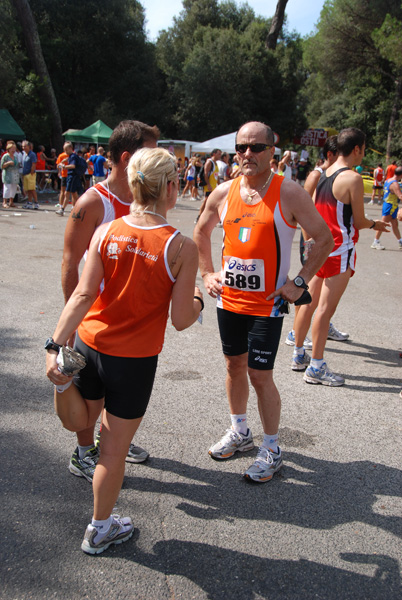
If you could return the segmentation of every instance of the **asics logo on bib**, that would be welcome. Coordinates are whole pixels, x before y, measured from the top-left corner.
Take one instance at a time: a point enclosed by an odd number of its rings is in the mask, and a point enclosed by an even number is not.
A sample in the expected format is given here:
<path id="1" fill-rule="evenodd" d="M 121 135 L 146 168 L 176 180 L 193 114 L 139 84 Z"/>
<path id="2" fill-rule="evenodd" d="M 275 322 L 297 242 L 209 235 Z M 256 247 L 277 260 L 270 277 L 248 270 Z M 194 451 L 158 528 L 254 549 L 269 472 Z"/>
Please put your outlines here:
<path id="1" fill-rule="evenodd" d="M 229 269 L 233 270 L 236 267 L 237 270 L 242 271 L 252 271 L 252 272 L 256 270 L 256 265 L 254 264 L 242 264 L 238 263 L 234 258 L 229 264 Z"/>

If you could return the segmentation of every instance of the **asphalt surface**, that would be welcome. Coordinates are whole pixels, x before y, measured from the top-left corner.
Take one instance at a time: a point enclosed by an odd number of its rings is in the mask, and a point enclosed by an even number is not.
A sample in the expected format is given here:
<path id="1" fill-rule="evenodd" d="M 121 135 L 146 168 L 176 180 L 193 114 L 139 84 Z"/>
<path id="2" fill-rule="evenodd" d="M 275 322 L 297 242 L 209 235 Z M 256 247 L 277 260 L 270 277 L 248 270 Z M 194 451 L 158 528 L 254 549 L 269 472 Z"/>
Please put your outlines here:
<path id="1" fill-rule="evenodd" d="M 215 462 L 206 454 L 210 445 L 218 440 L 230 425 L 224 382 L 224 364 L 217 330 L 214 301 L 206 297 L 203 326 L 197 323 L 184 332 L 177 332 L 169 324 L 150 406 L 135 441 L 149 450 L 152 457 L 142 465 L 128 465 L 116 512 L 132 517 L 136 528 L 133 538 L 95 558 L 85 555 L 79 548 L 92 512 L 91 486 L 83 479 L 72 476 L 67 469 L 75 444 L 75 435 L 63 429 L 52 408 L 52 386 L 45 376 L 45 339 L 52 334 L 63 304 L 59 275 L 66 218 L 55 215 L 54 200 L 44 203 L 42 194 L 40 211 L 0 209 L 1 269 L 0 273 L 1 325 L 0 348 L 1 455 L 0 468 L 1 521 L 0 552 L 0 598 L 10 600 L 84 599 L 101 600 L 213 600 L 376 599 L 401 599 L 402 478 L 401 473 L 401 287 L 402 255 L 392 234 L 383 235 L 386 252 L 371 250 L 372 231 L 361 231 L 356 271 L 333 319 L 337 328 L 350 333 L 350 342 L 328 342 L 326 357 L 331 369 L 346 376 L 346 386 L 339 388 L 307 385 L 290 367 L 292 349 L 283 343 L 294 315 L 286 316 L 274 376 L 283 399 L 280 439 L 285 465 L 269 484 L 249 485 L 240 475 L 254 460 L 257 449 L 224 462 Z M 170 213 L 170 222 L 191 236 L 199 204 L 185 200 Z M 257 443 L 263 438 L 254 393 L 250 392 L 249 423 Z M 298 232 L 295 238 L 290 275 L 298 274 Z M 217 266 L 222 230 L 213 231 L 213 250 Z M 379 217 L 379 206 L 366 206 L 369 217 Z"/>

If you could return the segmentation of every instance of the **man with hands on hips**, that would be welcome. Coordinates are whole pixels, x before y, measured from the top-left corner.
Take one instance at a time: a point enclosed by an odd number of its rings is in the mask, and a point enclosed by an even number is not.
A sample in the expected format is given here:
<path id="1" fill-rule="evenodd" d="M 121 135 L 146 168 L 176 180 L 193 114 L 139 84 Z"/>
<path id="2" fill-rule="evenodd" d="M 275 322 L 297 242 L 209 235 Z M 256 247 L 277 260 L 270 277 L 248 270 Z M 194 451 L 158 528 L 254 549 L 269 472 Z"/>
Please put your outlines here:
<path id="1" fill-rule="evenodd" d="M 247 480 L 258 482 L 269 481 L 282 465 L 282 455 L 278 441 L 281 400 L 273 378 L 273 369 L 281 333 L 283 318 L 277 307 L 280 299 L 293 303 L 299 299 L 308 287 L 308 283 L 328 256 L 333 245 L 333 239 L 329 229 L 313 205 L 310 196 L 296 183 L 271 172 L 270 162 L 275 150 L 272 130 L 262 122 L 248 122 L 237 131 L 236 150 L 243 176 L 222 184 L 211 193 L 194 232 L 194 238 L 199 250 L 200 271 L 208 294 L 217 300 L 218 321 L 226 367 L 226 386 L 232 425 L 220 441 L 208 450 L 212 458 L 222 460 L 254 447 L 253 436 L 247 424 L 248 378 L 256 391 L 260 416 L 264 431 L 264 438 L 256 460 L 244 474 Z M 292 242 L 298 222 L 316 242 L 305 264 L 293 280 L 288 278 Z M 212 262 L 211 234 L 219 221 L 223 227 L 222 269 L 216 271 Z"/>

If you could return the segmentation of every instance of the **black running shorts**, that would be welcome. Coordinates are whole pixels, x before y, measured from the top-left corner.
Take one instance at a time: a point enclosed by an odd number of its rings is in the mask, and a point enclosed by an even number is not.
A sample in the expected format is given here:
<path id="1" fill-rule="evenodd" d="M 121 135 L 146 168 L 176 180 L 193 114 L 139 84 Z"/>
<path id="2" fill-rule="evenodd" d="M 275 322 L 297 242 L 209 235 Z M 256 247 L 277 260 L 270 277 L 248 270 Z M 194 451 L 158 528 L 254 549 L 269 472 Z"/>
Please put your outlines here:
<path id="1" fill-rule="evenodd" d="M 105 399 L 105 408 L 108 413 L 123 419 L 133 419 L 142 417 L 145 413 L 152 391 L 158 359 L 158 355 L 149 357 L 117 357 L 101 353 L 89 347 L 81 340 L 77 334 L 74 348 L 86 357 L 87 365 L 74 378 L 74 382 L 83 397 L 88 400 L 96 400 Z"/>
<path id="2" fill-rule="evenodd" d="M 218 308 L 217 310 L 219 327 L 223 352 L 226 356 L 237 356 L 248 352 L 248 367 L 258 370 L 273 370 L 278 348 L 283 324 L 283 318 L 277 317 L 256 316 L 239 314 L 228 311 L 224 309 Z"/>

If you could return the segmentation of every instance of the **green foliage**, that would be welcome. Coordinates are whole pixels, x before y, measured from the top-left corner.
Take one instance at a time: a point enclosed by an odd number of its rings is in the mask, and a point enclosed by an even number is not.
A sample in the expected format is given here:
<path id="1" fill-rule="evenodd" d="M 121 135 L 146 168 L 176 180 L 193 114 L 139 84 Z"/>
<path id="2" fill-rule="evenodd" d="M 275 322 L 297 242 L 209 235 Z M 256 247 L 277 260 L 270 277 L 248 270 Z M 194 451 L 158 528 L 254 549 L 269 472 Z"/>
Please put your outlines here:
<path id="1" fill-rule="evenodd" d="M 402 24 L 399 19 L 388 14 L 387 14 L 381 27 L 372 31 L 372 38 L 375 45 L 382 57 L 394 65 L 398 71 L 402 71 Z"/>
<path id="2" fill-rule="evenodd" d="M 138 0 L 86 0 L 82 2 L 66 0 L 29 0 L 35 17 L 43 53 L 56 96 L 62 119 L 63 128 L 83 128 L 101 117 L 111 127 L 124 118 L 137 118 L 153 124 L 159 121 L 162 102 L 158 102 L 164 90 L 162 77 L 156 65 L 155 46 L 146 40 L 144 9 Z M 46 113 L 39 99 L 39 82 L 33 73 L 20 29 L 9 0 L 2 0 L 0 7 L 0 88 L 2 92 L 2 104 L 8 108 L 30 137 L 37 143 L 49 144 L 50 130 Z"/>
<path id="3" fill-rule="evenodd" d="M 401 54 L 401 24 L 402 12 L 400 0 L 328 0 L 324 5 L 316 34 L 304 42 L 304 63 L 309 73 L 303 93 L 308 107 L 306 113 L 310 126 L 330 126 L 339 130 L 345 127 L 354 126 L 361 128 L 367 133 L 369 145 L 382 152 L 385 152 L 392 108 L 395 102 L 395 82 L 400 73 Z M 398 124 L 393 130 L 395 150 L 395 143 L 398 138 Z"/>
<path id="4" fill-rule="evenodd" d="M 170 123 L 165 123 L 165 128 L 170 136 L 201 140 L 235 130 L 245 121 L 257 119 L 268 123 L 284 138 L 293 137 L 295 128 L 305 126 L 304 116 L 298 105 L 298 92 L 304 80 L 304 70 L 301 64 L 302 50 L 299 36 L 282 38 L 275 54 L 267 49 L 266 42 L 270 21 L 255 17 L 253 10 L 246 5 L 238 6 L 233 2 L 218 2 L 214 0 L 184 0 L 184 9 L 171 28 L 161 33 L 157 43 L 158 66 L 165 75 L 169 101 Z"/>

